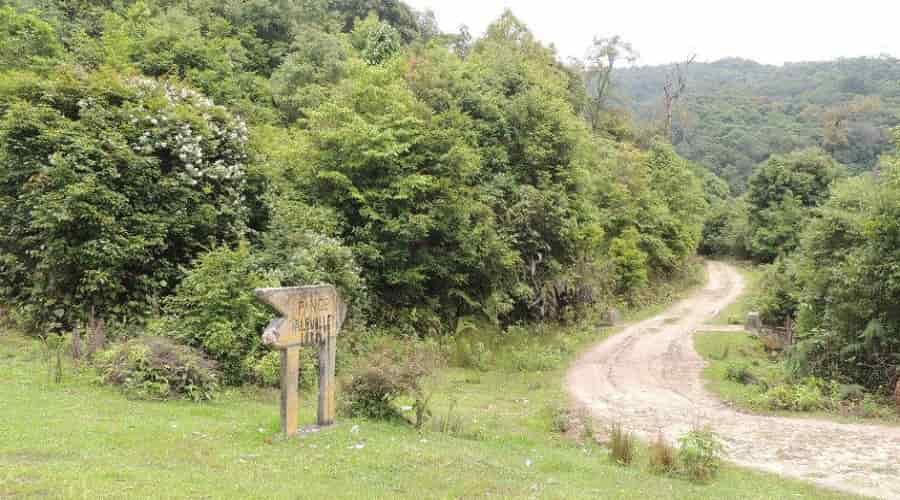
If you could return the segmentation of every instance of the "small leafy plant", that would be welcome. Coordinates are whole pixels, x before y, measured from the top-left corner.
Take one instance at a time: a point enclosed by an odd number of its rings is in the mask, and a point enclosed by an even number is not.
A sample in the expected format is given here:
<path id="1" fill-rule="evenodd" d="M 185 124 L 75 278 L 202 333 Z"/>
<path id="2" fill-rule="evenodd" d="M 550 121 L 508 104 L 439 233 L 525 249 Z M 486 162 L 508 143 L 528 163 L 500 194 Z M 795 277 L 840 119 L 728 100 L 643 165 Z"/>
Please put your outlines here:
<path id="1" fill-rule="evenodd" d="M 756 378 L 750 370 L 749 364 L 738 362 L 734 363 L 729 363 L 726 367 L 726 371 L 725 378 L 743 385 L 747 385 L 756 382 Z"/>
<path id="2" fill-rule="evenodd" d="M 711 480 L 718 472 L 721 466 L 724 448 L 716 434 L 708 427 L 695 428 L 680 438 L 679 443 L 678 459 L 681 464 L 682 471 L 691 481 L 704 482 Z"/>

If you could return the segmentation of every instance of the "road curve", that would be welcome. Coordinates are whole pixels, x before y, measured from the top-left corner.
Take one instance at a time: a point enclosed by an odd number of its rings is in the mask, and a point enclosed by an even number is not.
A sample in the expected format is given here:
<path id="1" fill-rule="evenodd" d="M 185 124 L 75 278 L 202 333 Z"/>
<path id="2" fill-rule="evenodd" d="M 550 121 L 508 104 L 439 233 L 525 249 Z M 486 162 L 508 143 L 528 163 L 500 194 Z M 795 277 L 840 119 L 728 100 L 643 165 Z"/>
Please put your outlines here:
<path id="1" fill-rule="evenodd" d="M 900 498 L 900 428 L 872 425 L 846 424 L 814 419 L 761 416 L 739 412 L 729 407 L 706 390 L 701 378 L 704 362 L 693 347 L 692 334 L 704 323 L 737 298 L 744 288 L 743 278 L 734 267 L 720 262 L 707 262 L 708 281 L 704 288 L 655 317 L 633 324 L 583 354 L 569 370 L 566 380 L 567 389 L 576 402 L 600 422 L 617 421 L 647 439 L 661 432 L 672 442 L 694 425 L 710 425 L 724 440 L 729 460 L 737 464 L 805 480 L 842 491 L 884 498 Z"/>

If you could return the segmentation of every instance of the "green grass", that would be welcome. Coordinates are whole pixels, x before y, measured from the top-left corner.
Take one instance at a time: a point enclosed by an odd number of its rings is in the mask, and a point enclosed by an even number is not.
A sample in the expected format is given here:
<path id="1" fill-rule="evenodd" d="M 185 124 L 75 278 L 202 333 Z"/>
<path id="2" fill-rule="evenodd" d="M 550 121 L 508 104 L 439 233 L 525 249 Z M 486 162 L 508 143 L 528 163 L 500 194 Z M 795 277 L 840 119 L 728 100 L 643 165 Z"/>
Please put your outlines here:
<path id="1" fill-rule="evenodd" d="M 755 301 L 760 289 L 763 273 L 762 268 L 751 263 L 740 261 L 731 262 L 738 270 L 744 278 L 745 282 L 745 289 L 743 294 L 734 302 L 724 309 L 715 317 L 708 322 L 710 324 L 743 324 L 746 320 L 747 314 L 753 310 Z"/>
<path id="2" fill-rule="evenodd" d="M 14 334 L 0 334 L 0 490 L 0 497 L 101 498 L 444 498 L 475 497 L 608 498 L 847 498 L 802 483 L 728 466 L 711 485 L 697 485 L 683 479 L 652 475 L 646 465 L 646 451 L 641 447 L 634 467 L 624 468 L 610 463 L 606 451 L 594 445 L 583 447 L 551 430 L 553 418 L 566 401 L 561 385 L 562 367 L 546 373 L 447 369 L 434 378 L 436 416 L 445 415 L 452 400 L 456 400 L 454 413 L 462 423 L 463 438 L 427 431 L 420 434 L 405 425 L 345 419 L 325 431 L 288 440 L 278 437 L 277 392 L 234 389 L 212 403 L 129 401 L 113 389 L 94 385 L 91 376 L 69 367 L 62 384 L 51 384 L 35 342 Z M 310 394 L 302 397 L 302 422 L 312 423 L 314 407 Z M 597 340 L 601 334 L 583 334 L 581 341 Z"/>
<path id="3" fill-rule="evenodd" d="M 842 406 L 810 411 L 773 410 L 761 403 L 759 397 L 765 387 L 773 387 L 789 382 L 780 357 L 767 354 L 760 339 L 742 332 L 702 332 L 695 335 L 694 341 L 697 352 L 709 362 L 702 373 L 708 388 L 721 399 L 739 409 L 755 413 L 795 417 L 809 417 L 829 419 L 844 422 L 864 422 L 894 425 L 900 424 L 900 417 L 888 402 L 875 398 L 863 404 L 854 405 L 847 403 Z M 744 384 L 731 380 L 727 376 L 729 366 L 745 366 L 753 378 L 755 383 Z"/>
<path id="4" fill-rule="evenodd" d="M 747 366 L 754 377 L 771 386 L 785 382 L 785 377 L 780 362 L 766 354 L 762 344 L 758 339 L 742 332 L 703 332 L 695 335 L 694 341 L 697 352 L 707 360 L 708 364 L 703 373 L 708 388 L 722 399 L 742 409 L 757 411 L 762 410 L 754 404 L 753 398 L 760 393 L 759 385 L 743 384 L 728 379 L 726 375 L 729 365 L 742 364 Z"/>

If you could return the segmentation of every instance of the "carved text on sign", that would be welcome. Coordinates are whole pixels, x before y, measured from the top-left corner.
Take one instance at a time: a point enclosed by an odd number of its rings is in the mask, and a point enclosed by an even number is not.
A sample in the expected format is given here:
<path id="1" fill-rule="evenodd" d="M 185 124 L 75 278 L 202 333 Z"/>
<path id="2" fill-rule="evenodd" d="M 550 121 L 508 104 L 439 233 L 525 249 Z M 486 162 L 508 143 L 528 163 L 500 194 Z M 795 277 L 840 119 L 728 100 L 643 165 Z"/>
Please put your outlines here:
<path id="1" fill-rule="evenodd" d="M 333 286 L 329 285 L 298 287 L 258 290 L 257 292 L 261 299 L 271 304 L 285 316 L 272 321 L 263 333 L 263 340 L 267 344 L 282 348 L 295 345 L 302 346 L 319 345 L 328 338 L 337 336 L 341 328 L 346 312 L 346 307 Z"/>

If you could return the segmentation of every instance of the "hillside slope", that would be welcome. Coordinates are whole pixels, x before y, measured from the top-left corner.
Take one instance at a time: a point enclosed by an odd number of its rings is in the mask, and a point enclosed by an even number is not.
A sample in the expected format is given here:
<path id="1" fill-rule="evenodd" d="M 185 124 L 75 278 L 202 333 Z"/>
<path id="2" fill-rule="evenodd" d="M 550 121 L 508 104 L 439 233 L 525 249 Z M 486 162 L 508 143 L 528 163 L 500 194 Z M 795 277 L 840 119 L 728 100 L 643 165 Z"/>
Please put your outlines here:
<path id="1" fill-rule="evenodd" d="M 855 170 L 868 170 L 876 167 L 879 156 L 890 147 L 890 129 L 900 123 L 900 60 L 884 56 L 877 58 L 840 59 L 826 62 L 792 63 L 781 66 L 764 65 L 741 59 L 726 59 L 711 63 L 694 63 L 689 67 L 687 92 L 675 113 L 673 139 L 679 153 L 710 168 L 729 182 L 735 191 L 742 191 L 754 166 L 772 155 L 812 146 L 822 147 L 838 160 Z M 616 76 L 619 100 L 646 123 L 652 123 L 660 117 L 662 92 L 669 66 L 648 66 L 622 69 Z"/>

